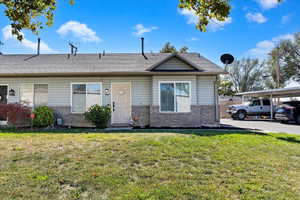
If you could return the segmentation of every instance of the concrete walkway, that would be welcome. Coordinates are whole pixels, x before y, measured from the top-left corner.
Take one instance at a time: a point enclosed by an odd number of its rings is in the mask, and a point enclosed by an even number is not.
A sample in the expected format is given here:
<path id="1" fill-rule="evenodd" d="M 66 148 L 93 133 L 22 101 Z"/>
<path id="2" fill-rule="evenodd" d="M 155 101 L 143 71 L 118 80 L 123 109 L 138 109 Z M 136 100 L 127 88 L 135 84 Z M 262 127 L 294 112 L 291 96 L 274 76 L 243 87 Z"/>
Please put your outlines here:
<path id="1" fill-rule="evenodd" d="M 267 121 L 255 120 L 246 120 L 242 121 L 229 119 L 222 119 L 220 123 L 226 126 L 228 126 L 242 128 L 247 129 L 256 130 L 264 132 L 285 133 L 294 134 L 299 134 L 300 136 L 300 125 L 292 124 L 282 124 L 278 122 Z"/>

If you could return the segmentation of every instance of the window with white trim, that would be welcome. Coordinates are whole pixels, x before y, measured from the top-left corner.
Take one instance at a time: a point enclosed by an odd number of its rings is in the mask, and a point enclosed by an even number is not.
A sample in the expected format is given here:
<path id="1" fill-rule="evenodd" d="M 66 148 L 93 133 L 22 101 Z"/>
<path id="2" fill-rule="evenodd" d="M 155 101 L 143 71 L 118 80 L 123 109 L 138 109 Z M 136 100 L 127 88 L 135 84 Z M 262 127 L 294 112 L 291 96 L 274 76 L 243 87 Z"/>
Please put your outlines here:
<path id="1" fill-rule="evenodd" d="M 34 103 L 34 107 L 45 106 L 49 105 L 48 104 L 48 84 L 34 84 L 34 99 L 33 97 Z"/>
<path id="2" fill-rule="evenodd" d="M 190 92 L 191 86 L 190 82 L 186 82 L 176 81 L 174 82 L 160 82 L 160 111 L 163 112 L 190 112 L 191 102 L 191 96 Z"/>
<path id="3" fill-rule="evenodd" d="M 72 113 L 83 113 L 88 110 L 91 106 L 98 104 L 98 105 L 102 105 L 102 97 L 101 99 L 102 84 L 100 83 L 73 83 L 72 86 L 72 107 L 71 109 Z"/>

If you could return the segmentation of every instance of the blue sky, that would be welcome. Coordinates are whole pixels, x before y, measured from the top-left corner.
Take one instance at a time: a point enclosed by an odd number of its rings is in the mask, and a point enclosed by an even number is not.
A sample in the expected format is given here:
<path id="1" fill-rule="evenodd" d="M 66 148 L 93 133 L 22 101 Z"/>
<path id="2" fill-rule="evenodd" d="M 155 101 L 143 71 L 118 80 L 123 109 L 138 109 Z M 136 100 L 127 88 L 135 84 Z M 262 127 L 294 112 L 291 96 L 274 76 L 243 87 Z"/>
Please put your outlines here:
<path id="1" fill-rule="evenodd" d="M 177 47 L 188 46 L 192 52 L 197 52 L 218 63 L 220 55 L 224 53 L 230 53 L 239 58 L 251 56 L 263 59 L 268 51 L 281 39 L 291 39 L 293 33 L 300 31 L 300 3 L 295 0 L 286 0 L 277 6 L 276 0 L 238 0 L 232 1 L 232 13 L 225 23 L 212 21 L 207 32 L 199 32 L 194 26 L 195 18 L 192 12 L 177 9 L 178 0 L 162 0 L 158 1 L 148 0 L 140 0 L 118 1 L 114 4 L 110 1 L 88 0 L 90 1 L 77 0 L 74 6 L 69 5 L 67 0 L 59 0 L 57 9 L 55 13 L 55 24 L 51 27 L 45 27 L 40 34 L 43 42 L 42 47 L 42 53 L 69 53 L 68 41 L 78 45 L 80 53 L 96 53 L 104 51 L 111 52 L 140 52 L 140 37 L 145 36 L 145 51 L 158 52 L 165 42 L 170 42 Z M 34 53 L 36 45 L 36 35 L 24 30 L 25 39 L 21 44 L 10 35 L 9 22 L 3 13 L 3 7 L 0 6 L 1 13 L 0 18 L 0 40 L 6 44 L 0 48 L 3 53 Z"/>

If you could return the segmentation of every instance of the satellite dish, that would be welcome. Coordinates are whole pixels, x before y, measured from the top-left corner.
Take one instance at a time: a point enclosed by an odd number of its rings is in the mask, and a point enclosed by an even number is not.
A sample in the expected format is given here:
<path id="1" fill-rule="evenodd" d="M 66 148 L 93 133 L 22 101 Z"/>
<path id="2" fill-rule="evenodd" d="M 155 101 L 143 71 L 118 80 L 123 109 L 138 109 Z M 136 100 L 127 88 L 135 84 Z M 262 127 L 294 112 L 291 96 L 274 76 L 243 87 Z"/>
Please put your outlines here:
<path id="1" fill-rule="evenodd" d="M 231 64 L 233 63 L 234 59 L 234 57 L 230 54 L 223 54 L 220 59 L 222 63 L 226 65 Z"/>

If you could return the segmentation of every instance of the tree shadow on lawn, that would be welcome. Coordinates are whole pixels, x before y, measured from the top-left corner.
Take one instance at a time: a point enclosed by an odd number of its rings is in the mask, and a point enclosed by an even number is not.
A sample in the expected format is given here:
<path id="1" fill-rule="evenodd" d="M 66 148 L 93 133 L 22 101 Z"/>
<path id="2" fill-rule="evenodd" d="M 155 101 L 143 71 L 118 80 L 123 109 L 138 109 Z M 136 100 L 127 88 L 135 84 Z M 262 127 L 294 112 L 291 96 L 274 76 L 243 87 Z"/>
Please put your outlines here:
<path id="1" fill-rule="evenodd" d="M 23 134 L 98 134 L 96 133 L 103 134 L 111 134 L 109 133 L 118 134 L 124 133 L 126 134 L 135 133 L 133 134 L 154 133 L 171 133 L 191 135 L 204 136 L 215 136 L 219 135 L 238 134 L 243 134 L 268 135 L 261 132 L 255 131 L 251 131 L 247 129 L 231 129 L 209 128 L 180 128 L 176 129 L 158 128 L 150 128 L 144 129 L 140 128 L 128 130 L 107 130 L 103 129 L 83 128 L 70 128 L 72 129 L 66 128 L 44 129 L 32 129 L 28 128 L 26 129 L 0 129 L 0 133 Z"/>
<path id="2" fill-rule="evenodd" d="M 201 137 L 217 136 L 224 135 L 255 135 L 272 137 L 282 141 L 294 143 L 300 143 L 300 136 L 296 136 L 287 134 L 281 134 L 265 133 L 253 130 L 238 128 L 228 128 L 224 129 L 220 128 L 200 128 L 196 129 L 192 128 L 189 129 L 185 128 L 179 129 L 153 128 L 145 129 L 139 128 L 141 129 L 123 130 L 110 130 L 87 128 L 67 128 L 45 129 L 29 129 L 31 128 L 23 129 L 5 129 L 0 129 L 0 134 L 60 134 L 132 134 L 142 134 L 144 133 L 149 134 L 153 133 L 153 134 L 157 133 L 162 134 L 166 133 L 171 133 L 187 135 L 193 135 Z"/>
<path id="3" fill-rule="evenodd" d="M 292 137 L 293 136 L 289 136 L 285 137 L 275 137 L 280 140 L 289 142 L 294 143 L 299 143 L 300 145 L 300 138 Z"/>

